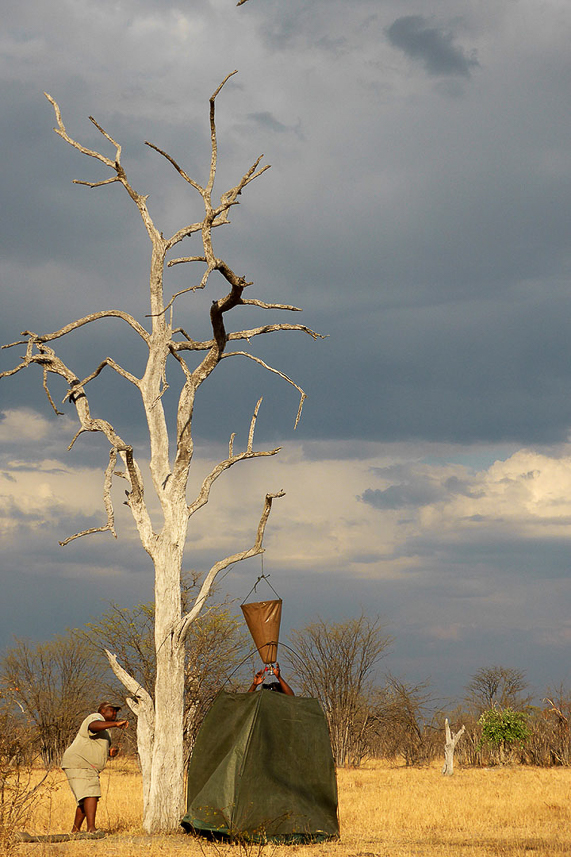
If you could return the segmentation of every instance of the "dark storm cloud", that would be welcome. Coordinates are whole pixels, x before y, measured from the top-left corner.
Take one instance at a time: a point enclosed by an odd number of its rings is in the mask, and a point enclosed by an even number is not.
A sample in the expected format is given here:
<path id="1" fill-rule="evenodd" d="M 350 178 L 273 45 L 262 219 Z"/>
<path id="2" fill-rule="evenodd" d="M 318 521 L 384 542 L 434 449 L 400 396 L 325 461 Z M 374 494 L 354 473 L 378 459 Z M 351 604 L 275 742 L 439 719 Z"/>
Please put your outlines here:
<path id="1" fill-rule="evenodd" d="M 257 124 L 264 126 L 275 132 L 282 133 L 288 130 L 287 126 L 282 123 L 278 120 L 275 117 L 272 113 L 268 111 L 251 114 L 247 117 Z"/>
<path id="2" fill-rule="evenodd" d="M 417 507 L 434 503 L 445 498 L 446 492 L 441 485 L 437 484 L 434 480 L 417 481 L 413 483 L 405 483 L 391 486 L 384 490 L 376 489 L 367 489 L 361 496 L 362 501 L 378 509 L 397 509 L 409 507 Z"/>
<path id="3" fill-rule="evenodd" d="M 466 56 L 463 48 L 454 44 L 454 34 L 430 25 L 427 19 L 422 16 L 415 15 L 401 17 L 394 21 L 386 30 L 387 36 L 392 45 L 402 50 L 412 59 L 421 61 L 430 75 L 437 76 L 455 76 L 470 77 L 471 69 L 479 65 L 478 61 L 473 57 Z"/>
<path id="4" fill-rule="evenodd" d="M 535 105 L 542 114 L 537 127 L 510 92 L 450 109 L 434 97 L 399 108 L 390 74 L 385 74 L 390 99 L 381 98 L 376 112 L 348 76 L 344 58 L 329 66 L 321 53 L 294 46 L 295 38 L 288 49 L 299 51 L 299 65 L 274 66 L 261 98 L 254 98 L 247 71 L 219 103 L 221 154 L 268 151 L 273 169 L 245 192 L 231 230 L 216 239 L 235 266 L 256 281 L 251 293 L 263 299 L 269 285 L 277 298 L 304 306 L 305 323 L 332 336 L 318 345 L 295 336 L 271 344 L 253 343 L 253 350 L 298 381 L 310 395 L 297 433 L 309 437 L 409 438 L 554 440 L 563 438 L 570 422 L 568 339 L 564 334 L 568 297 L 556 294 L 556 280 L 564 268 L 571 197 L 568 170 L 558 152 L 566 139 L 545 99 Z M 12 213 L 5 237 L 5 258 L 13 258 L 25 287 L 5 308 L 3 342 L 26 325 L 51 327 L 93 309 L 93 297 L 145 314 L 146 238 L 130 203 L 115 186 L 94 191 L 70 186 L 71 177 L 85 178 L 89 163 L 53 134 L 51 108 L 28 79 L 15 93 L 6 85 L 8 139 L 5 160 L 16 168 L 5 172 L 5 195 Z M 173 93 L 168 123 L 136 111 L 123 93 L 132 94 L 131 104 L 157 103 L 164 66 L 154 78 L 146 59 L 141 73 L 116 69 L 121 85 L 103 97 L 86 70 L 79 96 L 67 81 L 61 100 L 72 131 L 83 140 L 90 110 L 124 143 L 124 162 L 142 192 L 152 191 L 149 205 L 178 227 L 189 215 L 186 196 L 174 189 L 174 179 L 155 153 L 144 153 L 143 139 L 150 137 L 184 164 L 204 142 L 204 118 L 197 93 L 183 118 Z M 307 41 L 304 23 L 336 40 L 345 29 L 360 34 L 363 52 L 357 77 L 371 83 L 378 71 L 366 61 L 379 21 L 369 15 L 375 4 L 357 3 L 350 23 L 321 5 L 283 9 L 270 20 L 261 13 L 260 24 L 288 30 Z M 203 390 L 205 408 L 216 417 L 203 433 L 229 431 L 220 417 L 226 403 L 240 411 L 244 385 L 258 383 L 262 370 L 220 368 L 224 381 L 212 392 Z M 94 364 L 109 354 L 124 363 L 126 341 L 109 333 Z M 538 299 L 533 307 L 520 291 L 501 303 L 507 289 L 535 277 Z M 270 406 L 260 422 L 274 434 L 289 423 L 289 415 Z M 167 274 L 170 294 L 188 285 L 192 275 L 182 267 Z M 176 314 L 182 324 L 195 315 L 195 302 L 185 298 L 177 302 Z M 291 81 L 290 105 L 276 104 L 276 79 Z M 55 260 L 63 267 L 30 271 L 27 261 Z M 318 117 L 308 94 L 313 86 L 325 100 Z M 89 373 L 87 352 L 77 335 L 77 355 Z M 112 383 L 106 402 L 121 402 L 120 386 Z M 340 104 L 352 105 L 346 126 L 338 121 Z M 307 140 L 282 131 L 295 129 L 299 113 Z M 242 97 L 247 108 L 235 120 L 233 104 Z M 272 404 L 291 393 L 278 385 Z M 363 210 L 379 228 L 363 228 Z M 555 337 L 545 344 L 541 333 L 549 328 Z M 221 132 L 231 118 L 232 136 Z M 26 399 L 14 383 L 14 398 Z M 97 164 L 89 177 L 102 178 Z M 326 91 L 328 75 L 339 74 Z M 96 133 L 86 141 L 99 146 Z M 446 45 L 445 30 L 435 30 Z"/>
<path id="5" fill-rule="evenodd" d="M 359 499 L 376 509 L 400 509 L 421 507 L 449 499 L 456 495 L 479 497 L 483 495 L 481 489 L 471 484 L 470 480 L 456 475 L 428 475 L 424 467 L 401 463 L 385 467 L 372 469 L 372 473 L 384 480 L 392 481 L 395 483 L 384 489 L 366 489 Z"/>
<path id="6" fill-rule="evenodd" d="M 317 429 L 317 421 L 325 417 L 331 433 L 349 424 L 357 412 L 360 437 L 389 440 L 426 439 L 456 442 L 488 440 L 492 442 L 549 443 L 565 441 L 571 422 L 571 400 L 566 392 L 571 388 L 571 347 L 566 320 L 571 312 L 571 297 L 553 284 L 549 300 L 545 292 L 532 285 L 508 291 L 504 299 L 444 302 L 440 305 L 381 309 L 365 315 L 348 311 L 342 319 L 328 318 L 320 326 L 332 336 L 312 350 L 312 366 L 322 379 L 316 390 L 307 385 L 310 394 L 302 431 L 313 436 Z M 359 342 L 348 363 L 345 350 L 335 348 L 341 342 Z M 297 370 L 297 377 L 303 378 L 303 365 L 294 355 L 289 361 Z M 345 378 L 342 398 L 336 393 L 341 376 Z"/>
<path id="7" fill-rule="evenodd" d="M 451 476 L 443 483 L 446 490 L 451 494 L 461 495 L 473 497 L 482 496 L 482 492 L 473 488 L 468 480 L 459 478 L 455 475 Z"/>
<path id="8" fill-rule="evenodd" d="M 403 0 L 335 2 L 328 0 L 253 0 L 239 8 L 193 0 L 183 5 L 155 0 L 71 4 L 9 1 L 5 5 L 0 75 L 3 122 L 1 192 L 7 217 L 2 233 L 0 342 L 15 341 L 22 329 L 51 330 L 97 307 L 129 309 L 146 325 L 149 243 L 133 205 L 117 184 L 96 190 L 71 186 L 71 179 L 106 179 L 105 169 L 69 148 L 52 130 L 55 118 L 42 89 L 58 99 L 71 134 L 96 149 L 106 144 L 86 118 L 91 113 L 123 146 L 123 163 L 165 235 L 200 216 L 169 164 L 143 145 L 147 138 L 171 154 L 191 176 L 203 181 L 209 166 L 208 98 L 228 70 L 239 69 L 217 101 L 221 188 L 232 187 L 261 151 L 273 168 L 245 191 L 228 227 L 216 235 L 215 251 L 253 284 L 249 297 L 304 306 L 303 316 L 287 317 L 331 336 L 317 343 L 298 333 L 252 342 L 252 351 L 299 382 L 309 395 L 297 433 L 292 428 L 299 399 L 295 390 L 250 361 L 226 360 L 196 398 L 196 440 L 245 442 L 257 395 L 265 396 L 256 431 L 260 447 L 299 439 L 311 461 L 350 459 L 356 468 L 388 441 L 529 444 L 564 440 L 571 424 L 571 362 L 568 227 L 571 216 L 568 107 L 570 89 L 567 33 L 549 9 L 531 7 L 524 27 L 518 4 L 439 0 L 435 16 L 403 16 Z M 348 559 L 298 575 L 274 558 L 296 627 L 316 613 L 342 620 L 364 608 L 392 617 L 398 637 L 394 668 L 449 683 L 476 657 L 527 650 L 538 676 L 546 664 L 565 667 L 564 657 L 537 646 L 518 630 L 569 615 L 565 538 L 521 542 L 499 519 L 478 513 L 459 523 L 454 539 L 441 532 L 386 542 L 380 525 L 377 542 L 353 545 Z M 56 540 L 104 516 L 56 516 L 35 533 L 18 507 L 7 505 L 5 521 L 16 523 L 17 544 L 3 541 L 2 632 L 49 634 L 90 617 L 106 597 L 132 604 L 151 595 L 149 560 L 122 527 L 118 543 L 102 534 L 60 550 Z M 382 517 L 384 509 L 402 509 L 412 530 L 422 504 L 473 493 L 469 476 L 445 474 L 431 480 L 414 465 L 400 465 L 351 491 L 364 493 L 357 514 Z M 79 332 L 61 345 L 72 369 L 84 378 L 108 355 L 139 376 L 146 356 L 116 324 Z M 144 440 L 144 419 L 119 378 L 104 372 L 89 388 L 93 415 L 110 420 L 129 443 Z M 41 454 L 71 466 L 107 464 L 107 445 L 84 435 L 65 456 L 73 431 L 41 437 Z M 208 305 L 224 294 L 222 278 L 213 276 L 208 291 L 177 299 L 174 320 L 198 339 L 208 335 Z M 3 407 L 27 403 L 57 423 L 43 392 L 41 371 L 2 380 Z M 179 265 L 167 275 L 168 296 L 196 282 L 196 272 Z M 228 329 L 286 319 L 242 309 Z M 427 70 L 432 82 L 395 67 L 395 49 Z M 174 415 L 179 367 L 174 365 L 163 400 L 170 419 Z M 17 459 L 33 463 L 41 456 L 32 441 L 23 443 Z M 12 364 L 22 349 L 2 351 L 2 369 Z M 486 59 L 474 85 L 465 86 L 477 67 L 476 52 Z M 341 519 L 334 526 L 351 543 L 351 523 Z M 55 384 L 52 392 L 58 404 L 66 393 Z M 566 20 L 571 10 L 562 3 L 556 14 Z M 194 555 L 189 541 L 189 563 L 210 558 Z"/>
<path id="9" fill-rule="evenodd" d="M 249 114 L 246 118 L 255 126 L 256 130 L 260 130 L 269 131 L 275 134 L 295 134 L 300 140 L 304 140 L 304 134 L 302 130 L 300 121 L 291 125 L 287 125 L 278 120 L 271 111 L 262 111 L 257 113 Z"/>
<path id="10" fill-rule="evenodd" d="M 152 575 L 150 565 L 145 556 L 133 551 L 129 541 L 116 542 L 111 537 L 97 536 L 88 544 L 73 543 L 62 549 L 57 543 L 58 532 L 54 530 L 28 530 L 17 541 L 4 543 L 2 553 L 2 588 L 3 596 L 0 600 L 0 648 L 10 644 L 14 635 L 43 641 L 68 628 L 76 628 L 101 614 L 111 602 L 122 604 L 140 603 L 152 599 Z M 112 570 L 122 568 L 121 575 Z"/>
<path id="11" fill-rule="evenodd" d="M 394 557 L 421 557 L 425 580 L 430 586 L 440 588 L 451 575 L 455 578 L 450 596 L 477 598 L 488 596 L 505 587 L 508 579 L 517 578 L 521 584 L 532 581 L 569 580 L 569 558 L 571 547 L 571 537 L 545 538 L 524 536 L 510 533 L 510 525 L 503 527 L 501 519 L 497 518 L 481 521 L 481 526 L 465 528 L 460 539 L 460 522 L 454 537 L 438 533 L 428 533 L 408 539 L 395 550 Z"/>
<path id="12" fill-rule="evenodd" d="M 462 494 L 468 496 L 478 496 L 478 492 L 472 492 L 468 483 L 453 476 L 447 479 L 441 485 L 436 479 L 419 476 L 414 480 L 392 485 L 385 489 L 366 489 L 359 499 L 377 509 L 395 509 L 420 507 L 442 501 L 456 494 Z"/>

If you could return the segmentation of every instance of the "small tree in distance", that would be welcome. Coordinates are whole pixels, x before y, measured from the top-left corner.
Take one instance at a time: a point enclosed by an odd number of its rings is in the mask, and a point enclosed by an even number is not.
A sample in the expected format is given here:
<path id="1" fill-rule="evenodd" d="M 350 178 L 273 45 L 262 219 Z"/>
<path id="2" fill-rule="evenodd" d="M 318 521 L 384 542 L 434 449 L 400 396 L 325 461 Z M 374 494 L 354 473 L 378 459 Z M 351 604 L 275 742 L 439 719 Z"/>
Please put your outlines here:
<path id="1" fill-rule="evenodd" d="M 86 647 L 84 643 L 69 633 L 58 635 L 44 644 L 18 638 L 6 651 L 0 663 L 0 674 L 4 696 L 13 700 L 22 714 L 24 722 L 33 728 L 33 733 L 43 761 L 47 768 L 58 766 L 64 751 L 75 735 L 78 725 L 85 715 L 85 709 L 94 705 L 101 688 L 102 666 L 96 652 Z"/>
<path id="2" fill-rule="evenodd" d="M 288 651 L 288 658 L 304 694 L 318 698 L 327 717 L 335 762 L 339 766 L 359 764 L 367 748 L 368 731 L 373 726 L 372 705 L 373 686 L 371 676 L 374 666 L 386 653 L 393 638 L 387 634 L 378 617 L 370 619 L 363 615 L 358 618 L 337 623 L 327 622 L 320 618 L 298 631 L 293 631 L 289 638 L 293 649 Z"/>
<path id="3" fill-rule="evenodd" d="M 391 757 L 399 755 L 403 757 L 407 766 L 424 763 L 429 760 L 434 751 L 433 704 L 435 700 L 428 680 L 415 684 L 395 676 L 389 672 L 386 676 L 386 684 L 380 691 L 376 708 L 377 728 L 387 755 Z"/>
<path id="4" fill-rule="evenodd" d="M 85 433 L 100 432 L 109 442 L 109 458 L 102 487 L 107 522 L 63 539 L 62 546 L 92 533 L 107 532 L 116 535 L 111 489 L 114 479 L 126 480 L 126 503 L 134 519 L 142 545 L 155 566 L 154 646 L 156 675 L 154 689 L 142 686 L 109 650 L 109 664 L 129 694 L 127 702 L 137 718 L 137 741 L 143 776 L 143 827 L 148 833 L 177 830 L 183 807 L 183 733 L 186 639 L 207 598 L 217 575 L 234 563 L 261 554 L 266 525 L 274 499 L 285 492 L 267 493 L 251 546 L 218 560 L 205 574 L 193 605 L 184 612 L 181 597 L 181 569 L 190 518 L 208 503 L 214 483 L 230 468 L 243 461 L 277 454 L 279 448 L 259 450 L 254 447 L 254 432 L 261 400 L 254 409 L 245 450 L 235 451 L 233 433 L 230 437 L 227 456 L 206 475 L 193 499 L 187 499 L 187 488 L 194 451 L 193 420 L 196 394 L 223 359 L 250 359 L 294 386 L 301 396 L 296 423 L 306 394 L 290 378 L 246 350 L 226 351 L 229 342 L 248 343 L 255 338 L 280 331 L 301 331 L 315 339 L 320 335 L 301 324 L 273 323 L 227 333 L 225 318 L 236 307 L 281 311 L 299 311 L 295 306 L 266 302 L 243 295 L 250 282 L 214 253 L 213 230 L 229 223 L 229 213 L 246 187 L 269 167 L 259 167 L 261 155 L 236 183 L 215 201 L 213 196 L 218 160 L 215 101 L 231 72 L 211 96 L 209 106 L 211 157 L 205 184 L 193 180 L 171 156 L 153 144 L 148 143 L 202 199 L 204 219 L 185 225 L 166 238 L 151 218 L 146 197 L 132 187 L 121 161 L 122 147 L 91 117 L 91 121 L 115 152 L 111 157 L 84 146 L 69 135 L 56 100 L 46 94 L 56 114 L 56 133 L 72 147 L 102 165 L 112 174 L 96 182 L 75 182 L 94 189 L 116 183 L 122 186 L 138 211 L 150 242 L 150 290 L 149 329 L 123 309 L 97 310 L 50 333 L 22 332 L 23 339 L 3 347 L 25 346 L 27 352 L 16 366 L 0 374 L 1 379 L 33 366 L 40 367 L 47 396 L 58 414 L 48 386 L 48 377 L 53 374 L 67 385 L 64 401 L 74 408 L 80 425 L 70 447 Z M 111 370 L 138 394 L 149 434 L 151 483 L 160 508 L 159 526 L 154 526 L 145 496 L 147 487 L 132 444 L 119 435 L 109 420 L 91 415 L 89 387 Z M 72 332 L 114 317 L 145 346 L 146 359 L 139 375 L 125 369 L 114 357 L 106 356 L 83 378 L 55 352 L 55 344 Z M 174 322 L 175 301 L 182 296 L 213 285 L 215 279 L 218 289 L 210 308 L 211 338 L 199 341 Z M 167 267 L 186 263 L 199 265 L 203 274 L 193 285 L 166 298 L 163 278 Z M 202 248 L 196 255 L 166 259 L 175 247 L 195 233 L 201 236 Z M 168 373 L 172 365 L 179 377 L 174 427 L 168 424 L 163 398 L 173 395 L 173 380 Z"/>
<path id="5" fill-rule="evenodd" d="M 518 669 L 495 665 L 490 667 L 482 667 L 473 675 L 466 688 L 467 694 L 466 698 L 478 714 L 488 710 L 493 707 L 521 709 L 526 707 L 532 698 L 528 695 L 522 696 L 529 686 L 524 672 Z"/>

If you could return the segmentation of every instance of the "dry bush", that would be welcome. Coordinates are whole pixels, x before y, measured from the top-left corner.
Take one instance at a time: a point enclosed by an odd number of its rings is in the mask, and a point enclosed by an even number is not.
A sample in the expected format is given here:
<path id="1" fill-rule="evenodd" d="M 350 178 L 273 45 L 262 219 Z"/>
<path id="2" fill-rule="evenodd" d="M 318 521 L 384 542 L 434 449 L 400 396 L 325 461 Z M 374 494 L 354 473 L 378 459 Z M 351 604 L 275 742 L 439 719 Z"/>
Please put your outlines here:
<path id="1" fill-rule="evenodd" d="M 14 716 L 8 701 L 2 700 L 0 704 L 0 852 L 7 854 L 12 852 L 17 843 L 17 834 L 25 825 L 29 817 L 36 808 L 37 802 L 41 795 L 46 793 L 45 774 L 38 779 L 33 770 L 33 754 L 34 734 L 31 728 L 20 722 Z"/>
<path id="2" fill-rule="evenodd" d="M 362 614 L 357 618 L 335 623 L 318 618 L 301 629 L 292 631 L 289 639 L 292 645 L 285 655 L 291 670 L 304 695 L 315 697 L 320 701 L 327 719 L 335 763 L 340 766 L 347 765 L 352 766 L 359 765 L 367 750 L 373 722 L 372 699 L 374 692 L 372 673 L 379 659 L 385 656 L 392 640 L 378 617 L 371 619 Z"/>
<path id="3" fill-rule="evenodd" d="M 92 709 L 100 683 L 101 667 L 92 650 L 70 632 L 54 636 L 49 642 L 39 643 L 23 639 L 16 639 L 13 645 L 8 647 L 0 663 L 0 673 L 3 686 L 10 697 L 17 705 L 28 723 L 34 727 L 36 741 L 46 767 L 58 765 L 64 751 L 73 739 L 86 710 Z"/>
<path id="4" fill-rule="evenodd" d="M 385 686 L 377 691 L 372 708 L 372 717 L 375 727 L 374 735 L 370 736 L 369 755 L 374 758 L 382 758 L 394 761 L 402 759 L 407 766 L 430 763 L 441 754 L 444 743 L 444 722 L 443 715 L 434 712 L 434 697 L 427 682 L 414 685 L 400 679 L 388 672 Z"/>

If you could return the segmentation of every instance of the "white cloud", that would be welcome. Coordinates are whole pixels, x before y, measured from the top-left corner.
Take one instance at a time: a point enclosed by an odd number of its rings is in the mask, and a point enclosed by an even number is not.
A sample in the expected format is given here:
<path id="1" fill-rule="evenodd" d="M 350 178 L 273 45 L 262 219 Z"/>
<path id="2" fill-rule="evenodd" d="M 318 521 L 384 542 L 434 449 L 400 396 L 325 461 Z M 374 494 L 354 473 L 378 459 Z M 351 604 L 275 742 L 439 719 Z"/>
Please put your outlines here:
<path id="1" fill-rule="evenodd" d="M 420 514 L 423 529 L 440 528 L 450 531 L 470 527 L 477 528 L 487 525 L 517 534 L 524 538 L 571 535 L 571 454 L 554 457 L 528 449 L 522 449 L 504 461 L 497 461 L 486 470 L 472 475 L 465 473 L 464 478 L 472 493 L 452 494 L 449 498 L 423 508 Z"/>
<path id="2" fill-rule="evenodd" d="M 268 525 L 266 547 L 280 566 L 319 573 L 343 569 L 348 577 L 397 578 L 414 570 L 421 575 L 427 551 L 440 541 L 444 544 L 482 544 L 499 539 L 571 539 L 571 454 L 562 455 L 523 449 L 479 472 L 459 464 L 429 465 L 415 460 L 418 452 L 412 444 L 408 450 L 409 462 L 401 444 L 391 460 L 391 445 L 380 446 L 366 458 L 305 458 L 300 448 L 293 448 L 265 463 L 234 470 L 213 492 L 212 500 L 202 519 L 191 523 L 191 550 L 207 553 L 217 549 L 228 554 L 249 544 L 265 492 L 285 488 L 286 497 L 276 502 Z M 421 501 L 418 506 L 379 509 L 361 499 L 368 487 L 386 491 L 390 484 L 391 463 L 394 471 L 405 475 L 414 497 L 415 480 L 424 486 L 429 479 L 440 499 Z"/>
<path id="3" fill-rule="evenodd" d="M 41 441 L 53 431 L 53 424 L 40 414 L 30 408 L 22 408 L 20 409 L 8 409 L 0 412 L 0 444 L 15 444 L 19 445 L 23 442 L 36 441 Z"/>
<path id="4" fill-rule="evenodd" d="M 40 459 L 32 464 L 28 462 L 8 461 L 0 474 L 0 506 L 2 510 L 0 525 L 4 533 L 10 534 L 17 531 L 25 541 L 27 528 L 35 530 L 45 529 L 46 534 L 56 528 L 58 539 L 70 535 L 68 522 L 82 516 L 87 517 L 98 515 L 104 523 L 105 518 L 102 501 L 102 474 L 95 470 L 85 469 L 73 469 L 58 461 Z"/>
<path id="5" fill-rule="evenodd" d="M 276 501 L 267 529 L 266 546 L 280 566 L 319 574 L 344 569 L 349 577 L 394 579 L 413 570 L 421 574 L 425 552 L 436 543 L 478 545 L 489 539 L 559 539 L 571 537 L 571 450 L 558 450 L 557 454 L 523 449 L 478 471 L 459 463 L 431 464 L 419 457 L 419 447 L 366 444 L 359 457 L 353 444 L 350 457 L 338 457 L 345 451 L 334 445 L 319 458 L 305 456 L 302 445 L 291 445 L 275 457 L 239 464 L 215 483 L 208 506 L 190 520 L 187 559 L 223 556 L 248 547 L 252 542 L 266 492 L 286 491 L 286 497 Z M 66 518 L 97 516 L 103 520 L 101 469 L 73 466 L 56 457 L 37 456 L 32 461 L 4 457 L 3 478 L 0 482 L 0 501 L 5 510 L 4 531 L 11 530 L 27 519 L 31 527 L 65 526 Z M 6 411 L 0 426 L 0 442 L 7 451 L 15 438 L 41 444 L 53 433 L 54 424 L 30 409 Z M 124 484 L 118 479 L 113 492 L 121 536 L 133 539 L 134 533 L 128 510 L 122 506 Z M 208 458 L 196 458 L 189 497 L 217 460 L 212 453 Z M 147 497 L 156 513 L 152 490 L 147 490 Z"/>

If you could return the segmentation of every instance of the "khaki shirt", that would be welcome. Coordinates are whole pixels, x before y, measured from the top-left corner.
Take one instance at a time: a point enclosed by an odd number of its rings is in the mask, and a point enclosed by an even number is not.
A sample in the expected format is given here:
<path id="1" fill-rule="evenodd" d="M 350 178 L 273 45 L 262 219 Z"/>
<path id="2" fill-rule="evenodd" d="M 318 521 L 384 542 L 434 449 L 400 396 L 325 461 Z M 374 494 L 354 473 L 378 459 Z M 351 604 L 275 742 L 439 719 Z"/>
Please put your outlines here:
<path id="1" fill-rule="evenodd" d="M 65 752 L 60 766 L 65 769 L 72 769 L 89 768 L 99 771 L 103 770 L 109 757 L 109 748 L 111 744 L 111 737 L 108 730 L 103 730 L 95 733 L 89 731 L 89 725 L 95 721 L 100 721 L 104 719 L 100 713 L 94 713 L 87 716 L 82 723 L 75 739 Z"/>

